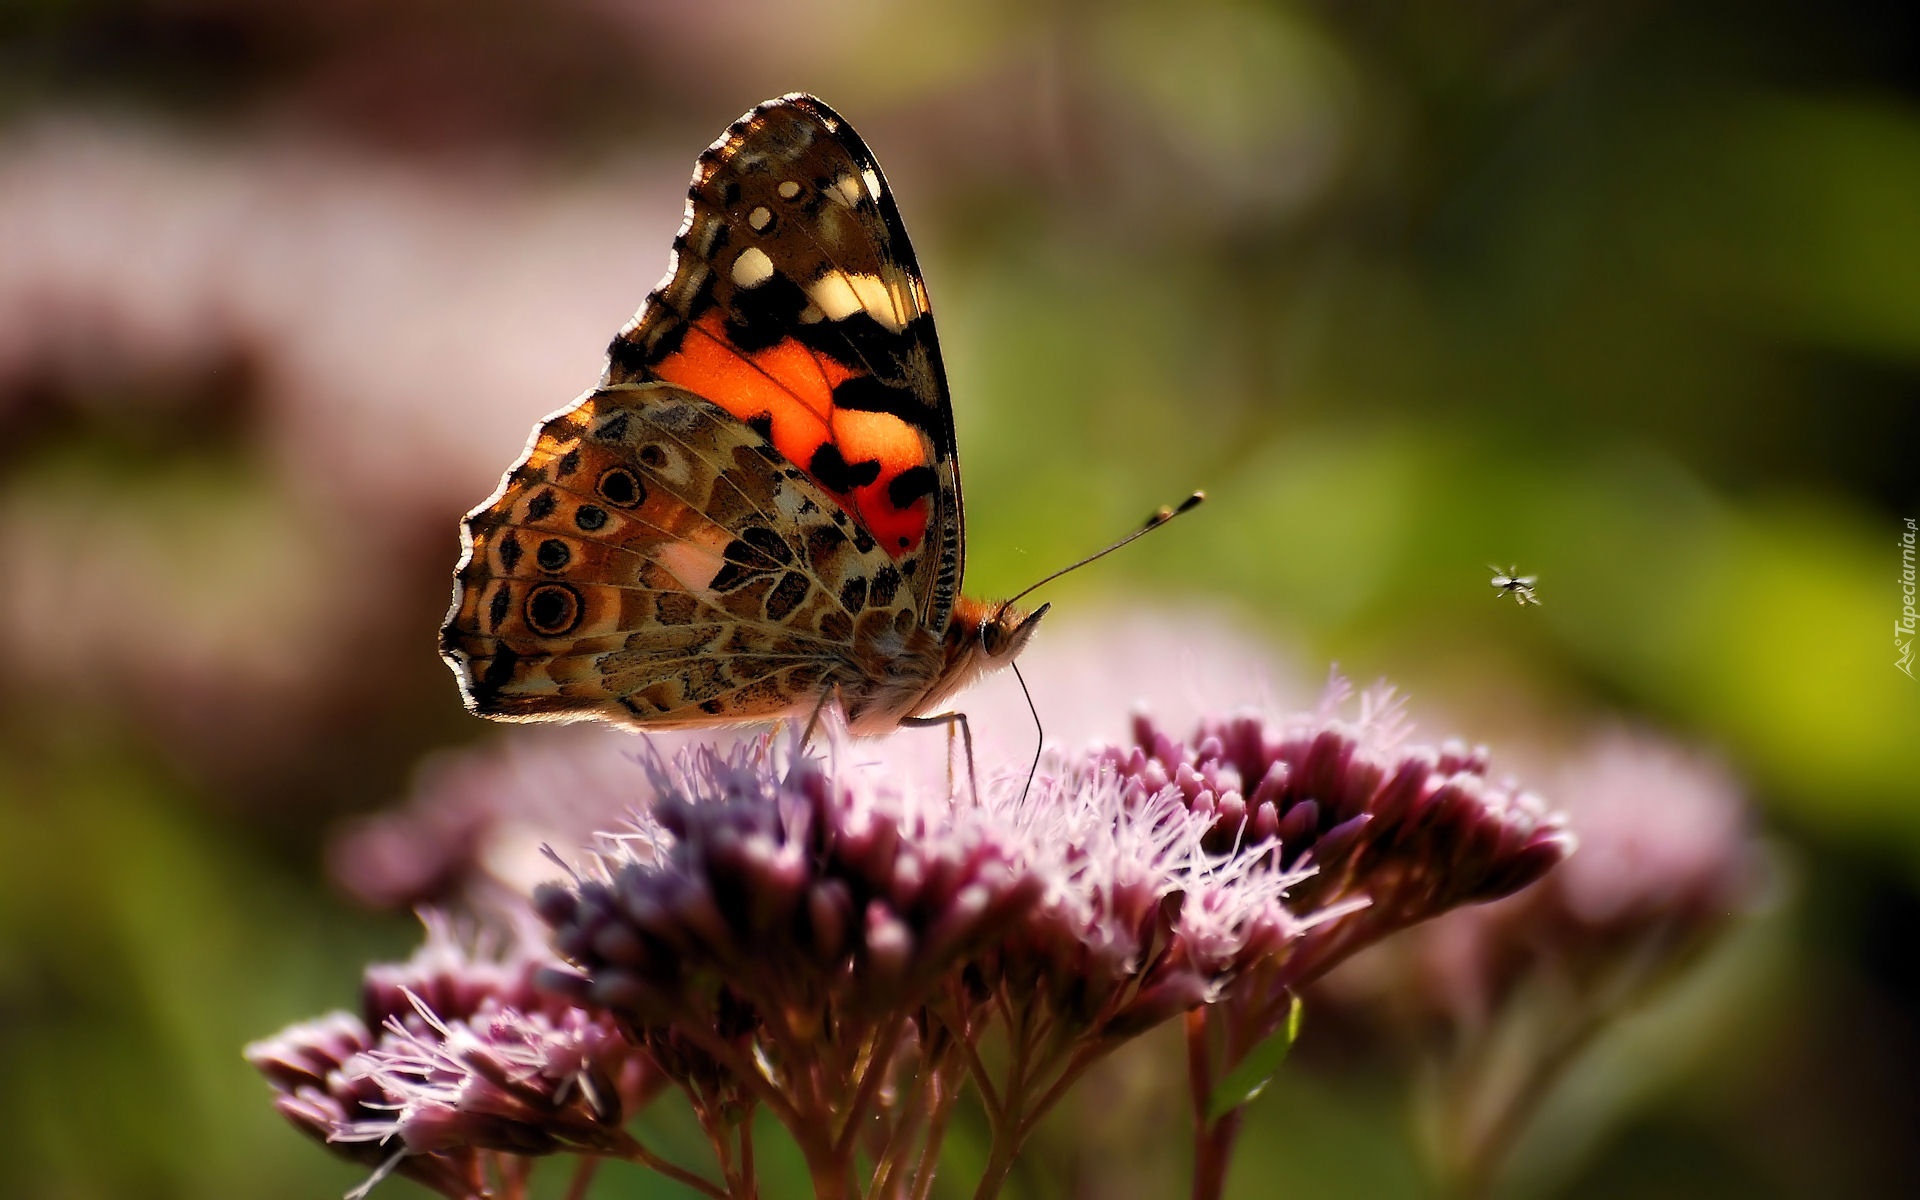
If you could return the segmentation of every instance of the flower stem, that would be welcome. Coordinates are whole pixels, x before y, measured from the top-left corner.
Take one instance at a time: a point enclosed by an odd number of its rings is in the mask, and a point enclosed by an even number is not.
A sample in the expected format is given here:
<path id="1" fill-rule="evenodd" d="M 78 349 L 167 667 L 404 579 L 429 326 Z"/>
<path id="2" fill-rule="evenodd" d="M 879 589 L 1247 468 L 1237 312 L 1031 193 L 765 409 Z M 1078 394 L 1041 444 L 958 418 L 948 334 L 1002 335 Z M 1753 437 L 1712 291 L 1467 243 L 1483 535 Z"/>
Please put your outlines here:
<path id="1" fill-rule="evenodd" d="M 691 1171 L 667 1160 L 649 1150 L 640 1141 L 629 1137 L 618 1153 L 624 1159 L 638 1163 L 703 1195 L 720 1200 L 725 1200 L 728 1194 L 727 1189 L 712 1183 Z"/>
<path id="2" fill-rule="evenodd" d="M 1225 1184 L 1236 1140 L 1243 1121 L 1243 1109 L 1236 1108 L 1214 1121 L 1197 1120 L 1195 1132 L 1192 1200 L 1219 1200 L 1224 1196 Z"/>
<path id="3" fill-rule="evenodd" d="M 974 1200 L 989 1200 L 998 1195 L 1010 1170 L 1022 1136 L 1021 1102 L 1027 1087 L 1032 1047 L 1031 1009 L 1021 1008 L 1016 1018 L 1008 1021 L 1010 1060 L 1001 1093 L 1003 1106 L 992 1123 L 992 1140 L 989 1160 L 974 1194 Z"/>
<path id="4" fill-rule="evenodd" d="M 933 1136 L 932 1122 L 942 1094 L 941 1084 L 952 1054 L 951 1041 L 931 1047 L 923 1046 L 924 1055 L 913 1077 L 911 1093 L 893 1114 L 884 1142 L 878 1150 L 871 1194 L 879 1198 L 899 1195 L 901 1178 L 915 1179 L 908 1165 L 919 1128 L 923 1122 L 928 1124 L 928 1138 Z M 917 1157 L 916 1167 L 926 1161 L 923 1154 Z"/>
<path id="5" fill-rule="evenodd" d="M 833 1153 L 843 1158 L 849 1154 L 863 1123 L 862 1119 L 892 1069 L 894 1052 L 907 1022 L 907 1014 L 901 1013 L 891 1020 L 886 1029 L 876 1041 L 866 1063 L 866 1069 L 853 1098 L 843 1115 L 843 1127 L 834 1140 Z"/>
<path id="6" fill-rule="evenodd" d="M 1580 1055 L 1615 1013 L 1603 1005 L 1577 1015 L 1539 1050 L 1526 1070 L 1503 1086 L 1483 1085 L 1493 1096 L 1493 1100 L 1459 1105 L 1463 1110 L 1480 1118 L 1463 1120 L 1451 1151 L 1441 1163 L 1444 1191 L 1448 1196 L 1473 1197 L 1488 1195 L 1502 1166 L 1529 1121 L 1575 1059 Z"/>
<path id="7" fill-rule="evenodd" d="M 815 1200 L 847 1200 L 851 1193 L 849 1186 L 849 1165 L 845 1160 L 835 1161 L 823 1159 L 809 1162 L 810 1174 L 813 1184 Z"/>
<path id="8" fill-rule="evenodd" d="M 1247 1051 L 1241 1040 L 1232 1036 L 1234 1028 L 1246 1020 L 1228 1023 L 1214 1007 L 1200 1007 L 1185 1014 L 1190 1096 L 1193 1112 L 1193 1153 L 1192 1200 L 1221 1200 L 1236 1143 L 1244 1119 L 1244 1106 L 1238 1106 L 1214 1119 L 1209 1115 L 1217 1082 L 1235 1067 Z M 1272 1012 L 1263 1008 L 1255 1026 L 1262 1029 L 1271 1023 Z"/>
<path id="9" fill-rule="evenodd" d="M 936 1077 L 933 1107 L 917 1170 L 912 1196 L 914 1200 L 925 1200 L 930 1195 L 937 1170 L 944 1137 L 959 1090 L 951 1073 L 942 1073 Z"/>
<path id="10" fill-rule="evenodd" d="M 1011 1169 L 1014 1158 L 1012 1139 L 996 1136 L 988 1162 L 973 1196 L 973 1200 L 991 1200 L 998 1196 Z"/>

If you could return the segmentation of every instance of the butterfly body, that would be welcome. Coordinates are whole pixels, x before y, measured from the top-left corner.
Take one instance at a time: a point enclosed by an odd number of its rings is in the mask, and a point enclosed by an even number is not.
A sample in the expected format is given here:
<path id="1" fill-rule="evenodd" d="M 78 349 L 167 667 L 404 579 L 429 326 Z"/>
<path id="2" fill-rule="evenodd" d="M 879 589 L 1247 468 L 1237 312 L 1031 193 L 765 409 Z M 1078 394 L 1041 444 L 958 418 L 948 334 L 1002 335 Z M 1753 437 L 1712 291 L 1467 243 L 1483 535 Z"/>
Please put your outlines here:
<path id="1" fill-rule="evenodd" d="M 668 274 L 612 344 L 600 385 L 543 422 L 494 495 L 468 515 L 442 647 L 473 712 L 508 720 L 606 719 L 651 728 L 730 724 L 809 713 L 836 698 L 856 733 L 876 733 L 933 710 L 972 679 L 1020 652 L 1043 614 L 963 598 L 964 532 L 952 414 L 925 289 L 893 200 L 866 145 L 823 103 L 796 94 L 750 111 L 700 157 Z"/>

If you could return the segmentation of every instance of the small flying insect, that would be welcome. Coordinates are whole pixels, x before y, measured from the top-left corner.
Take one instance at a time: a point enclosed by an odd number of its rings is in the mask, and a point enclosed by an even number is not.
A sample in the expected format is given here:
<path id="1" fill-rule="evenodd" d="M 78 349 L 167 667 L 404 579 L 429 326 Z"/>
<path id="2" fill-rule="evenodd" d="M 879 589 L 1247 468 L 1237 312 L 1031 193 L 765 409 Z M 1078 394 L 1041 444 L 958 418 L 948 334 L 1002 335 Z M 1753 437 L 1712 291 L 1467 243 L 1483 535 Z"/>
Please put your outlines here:
<path id="1" fill-rule="evenodd" d="M 1489 568 L 1494 574 L 1489 584 L 1503 594 L 1514 596 L 1517 604 L 1524 606 L 1530 604 L 1538 605 L 1540 601 L 1533 590 L 1538 576 L 1518 576 L 1516 567 L 1501 568 L 1490 564 Z"/>

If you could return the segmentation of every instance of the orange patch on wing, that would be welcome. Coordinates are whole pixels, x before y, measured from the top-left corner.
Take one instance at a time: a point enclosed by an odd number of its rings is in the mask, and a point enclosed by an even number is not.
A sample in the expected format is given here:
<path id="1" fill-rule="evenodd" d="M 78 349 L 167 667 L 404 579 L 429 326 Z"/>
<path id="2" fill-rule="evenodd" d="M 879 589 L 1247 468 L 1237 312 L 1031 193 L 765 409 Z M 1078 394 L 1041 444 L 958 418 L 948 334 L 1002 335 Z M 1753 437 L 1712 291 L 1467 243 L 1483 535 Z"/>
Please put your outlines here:
<path id="1" fill-rule="evenodd" d="M 888 498 L 887 487 L 901 472 L 927 463 L 926 446 L 916 429 L 892 414 L 834 408 L 832 389 L 856 374 L 830 356 L 815 354 L 794 338 L 787 338 L 761 351 L 747 352 L 734 345 L 726 335 L 724 315 L 714 310 L 690 325 L 679 349 L 652 368 L 657 378 L 692 390 L 745 422 L 764 414 L 771 419 L 771 441 L 782 456 L 809 473 L 814 454 L 831 440 L 847 463 L 877 462 L 881 471 L 875 482 L 855 489 L 851 495 L 817 483 L 846 506 L 892 557 L 901 558 L 919 547 L 925 535 L 929 506 L 924 498 L 900 510 Z"/>
<path id="2" fill-rule="evenodd" d="M 915 466 L 928 465 L 925 444 L 920 434 L 904 420 L 891 414 L 852 410 L 835 410 L 830 420 L 835 439 L 848 461 L 874 460 L 880 464 L 880 474 L 874 483 L 857 489 L 854 501 L 856 515 L 894 559 L 899 558 L 919 547 L 924 536 L 928 513 L 927 500 L 919 500 L 902 509 L 895 507 L 888 495 L 888 487 L 899 474 Z"/>
<path id="3" fill-rule="evenodd" d="M 920 434 L 906 422 L 894 414 L 845 409 L 833 411 L 830 418 L 833 437 L 849 462 L 875 460 L 880 464 L 882 483 L 906 469 L 926 462 L 925 446 Z"/>
<path id="4" fill-rule="evenodd" d="M 827 422 L 832 410 L 832 389 L 854 373 L 829 357 L 815 355 L 795 339 L 787 338 L 763 350 L 746 353 L 728 339 L 723 315 L 714 310 L 690 325 L 679 350 L 661 360 L 652 371 L 659 379 L 682 386 L 717 404 L 744 422 L 765 413 L 772 420 L 772 442 L 783 456 L 804 469 L 815 451 L 832 436 Z"/>

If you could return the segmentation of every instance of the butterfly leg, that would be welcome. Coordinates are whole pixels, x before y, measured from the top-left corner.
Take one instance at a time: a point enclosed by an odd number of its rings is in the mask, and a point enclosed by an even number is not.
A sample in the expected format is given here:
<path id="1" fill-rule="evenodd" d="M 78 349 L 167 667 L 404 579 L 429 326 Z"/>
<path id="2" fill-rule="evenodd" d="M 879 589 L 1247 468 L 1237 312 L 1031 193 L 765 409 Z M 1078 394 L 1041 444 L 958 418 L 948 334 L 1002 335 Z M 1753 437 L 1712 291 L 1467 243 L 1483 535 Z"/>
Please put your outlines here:
<path id="1" fill-rule="evenodd" d="M 818 702 L 814 706 L 804 727 L 800 743 L 802 748 L 806 747 L 810 742 L 816 730 L 819 718 L 828 700 L 828 694 L 823 694 Z"/>
<path id="2" fill-rule="evenodd" d="M 973 742 L 967 717 L 963 712 L 955 711 L 931 716 L 902 718 L 900 722 L 902 726 L 921 728 L 944 726 L 948 729 L 948 759 L 949 793 L 953 793 L 953 735 L 956 725 L 964 744 L 970 791 L 977 805 L 980 796 L 975 767 Z"/>

